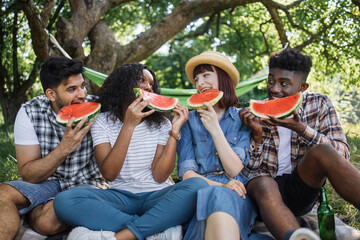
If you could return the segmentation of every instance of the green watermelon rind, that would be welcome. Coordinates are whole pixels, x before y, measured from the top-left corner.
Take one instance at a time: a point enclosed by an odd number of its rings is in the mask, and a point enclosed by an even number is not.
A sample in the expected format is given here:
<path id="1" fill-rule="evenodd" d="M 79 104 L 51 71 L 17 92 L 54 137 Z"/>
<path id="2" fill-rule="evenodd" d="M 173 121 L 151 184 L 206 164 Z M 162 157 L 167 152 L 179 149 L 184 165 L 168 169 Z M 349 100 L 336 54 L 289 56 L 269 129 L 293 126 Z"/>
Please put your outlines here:
<path id="1" fill-rule="evenodd" d="M 83 127 L 89 124 L 90 123 L 95 121 L 99 115 L 100 114 L 101 104 L 99 104 L 97 108 L 91 113 L 85 115 L 79 118 L 75 119 L 72 125 L 72 129 L 73 128 L 84 118 L 82 117 L 88 116 L 88 118 L 84 124 L 83 123 Z M 56 119 L 57 122 L 63 126 L 67 127 L 66 126 L 69 120 L 61 120 L 59 114 Z"/>
<path id="2" fill-rule="evenodd" d="M 282 119 L 286 118 L 292 115 L 296 109 L 297 110 L 301 105 L 303 100 L 302 92 L 298 92 L 300 93 L 300 96 L 296 104 L 293 108 L 286 112 L 275 116 L 275 118 Z M 256 116 L 260 118 L 269 119 L 271 118 L 266 115 L 256 112 L 255 111 L 253 108 L 253 104 L 254 102 L 258 102 L 258 100 L 250 100 L 250 109 L 252 113 Z"/>
<path id="3" fill-rule="evenodd" d="M 204 103 L 198 104 L 193 104 L 190 102 L 191 96 L 187 99 L 187 103 L 190 109 L 195 109 L 193 110 L 202 109 L 207 109 L 206 105 L 202 104 Z M 219 95 L 216 98 L 209 102 L 210 105 L 213 106 L 223 97 L 223 92 L 221 91 L 219 91 Z"/>
<path id="4" fill-rule="evenodd" d="M 170 111 L 175 108 L 175 106 L 179 103 L 179 99 L 177 98 L 172 98 L 175 99 L 174 105 L 173 103 L 171 106 L 164 108 L 160 107 L 155 105 L 150 102 L 148 106 L 146 107 L 150 107 L 149 108 L 159 112 L 163 112 Z M 134 88 L 134 90 L 136 97 L 139 97 L 141 93 L 141 89 L 139 88 Z M 143 99 L 141 100 L 144 100 L 144 96 Z"/>

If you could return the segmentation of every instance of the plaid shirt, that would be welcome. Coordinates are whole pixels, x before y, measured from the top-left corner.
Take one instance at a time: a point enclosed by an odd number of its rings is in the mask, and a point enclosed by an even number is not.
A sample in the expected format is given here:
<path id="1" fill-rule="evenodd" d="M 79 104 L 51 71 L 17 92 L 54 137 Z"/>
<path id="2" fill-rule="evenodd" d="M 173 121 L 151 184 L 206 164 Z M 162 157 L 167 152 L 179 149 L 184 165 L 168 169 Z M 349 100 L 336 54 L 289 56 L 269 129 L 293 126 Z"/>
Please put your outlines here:
<path id="1" fill-rule="evenodd" d="M 63 190 L 81 184 L 88 184 L 103 188 L 106 186 L 106 182 L 101 175 L 98 168 L 95 160 L 90 130 L 84 137 L 79 147 L 69 155 L 66 158 L 53 174 L 47 180 L 59 180 L 60 183 Z M 64 128 L 60 124 L 56 122 L 56 116 L 52 109 L 50 100 L 45 96 L 39 96 L 27 102 L 23 105 L 33 125 L 40 144 L 42 158 L 46 156 L 58 146 L 62 139 L 64 134 Z M 91 96 L 87 96 L 86 101 L 91 100 Z"/>
<path id="2" fill-rule="evenodd" d="M 307 91 L 303 93 L 303 102 L 298 111 L 302 122 L 307 125 L 303 134 L 300 137 L 296 132 L 292 131 L 291 140 L 291 159 L 292 171 L 310 147 L 321 143 L 329 143 L 344 157 L 348 160 L 350 156 L 350 150 L 335 110 L 329 98 L 325 94 L 311 93 Z M 256 144 L 251 138 L 250 147 L 250 161 L 242 173 L 250 179 L 259 176 L 267 176 L 276 177 L 278 170 L 278 158 L 277 153 L 279 146 L 279 134 L 276 126 L 263 126 L 262 144 Z"/>

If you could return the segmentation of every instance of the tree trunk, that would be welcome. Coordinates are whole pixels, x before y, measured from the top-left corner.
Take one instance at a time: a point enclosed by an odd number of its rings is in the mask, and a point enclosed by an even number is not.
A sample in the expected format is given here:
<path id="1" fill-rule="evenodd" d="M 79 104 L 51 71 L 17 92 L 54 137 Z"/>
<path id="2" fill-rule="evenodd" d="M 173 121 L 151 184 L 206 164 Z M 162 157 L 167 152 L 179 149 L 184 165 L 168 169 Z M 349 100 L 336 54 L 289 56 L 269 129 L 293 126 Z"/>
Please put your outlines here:
<path id="1" fill-rule="evenodd" d="M 27 101 L 27 97 L 23 94 L 16 94 L 16 96 L 11 98 L 0 99 L 1 101 L 1 106 L 2 112 L 4 119 L 4 123 L 7 124 L 13 124 L 15 120 L 17 113 L 23 103 Z"/>

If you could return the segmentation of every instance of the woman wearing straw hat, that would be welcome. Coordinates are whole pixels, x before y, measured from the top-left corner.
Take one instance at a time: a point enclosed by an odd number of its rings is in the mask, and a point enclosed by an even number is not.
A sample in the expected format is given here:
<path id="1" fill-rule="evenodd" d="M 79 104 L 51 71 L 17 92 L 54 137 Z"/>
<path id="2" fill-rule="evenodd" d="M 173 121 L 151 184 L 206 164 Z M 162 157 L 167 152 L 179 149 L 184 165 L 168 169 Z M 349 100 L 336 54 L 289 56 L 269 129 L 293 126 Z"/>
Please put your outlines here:
<path id="1" fill-rule="evenodd" d="M 241 171 L 247 163 L 249 159 L 248 151 L 250 138 L 250 131 L 242 124 L 238 114 L 239 110 L 234 107 L 239 103 L 235 92 L 235 88 L 239 81 L 239 72 L 227 57 L 220 53 L 207 51 L 190 59 L 187 63 L 185 69 L 187 77 L 200 93 L 210 89 L 217 89 L 224 92 L 222 99 L 212 107 L 209 103 L 204 103 L 208 108 L 189 112 L 189 121 L 181 128 L 182 137 L 179 141 L 177 149 L 178 157 L 178 175 L 182 180 L 199 176 L 206 180 L 211 186 L 198 190 L 197 212 L 190 223 L 184 239 L 241 239 L 248 239 L 256 216 L 256 211 L 254 205 L 246 195 L 245 185 L 248 179 L 242 175 Z M 256 235 L 257 239 L 267 237 Z"/>

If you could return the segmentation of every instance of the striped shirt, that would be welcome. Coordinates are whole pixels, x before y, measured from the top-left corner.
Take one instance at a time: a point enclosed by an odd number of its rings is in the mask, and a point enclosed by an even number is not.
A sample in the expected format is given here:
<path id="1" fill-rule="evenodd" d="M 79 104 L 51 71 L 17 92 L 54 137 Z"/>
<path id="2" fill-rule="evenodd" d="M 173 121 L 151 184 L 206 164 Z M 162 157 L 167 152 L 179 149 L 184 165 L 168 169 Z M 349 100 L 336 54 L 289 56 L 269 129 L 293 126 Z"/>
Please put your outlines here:
<path id="1" fill-rule="evenodd" d="M 171 185 L 173 184 L 168 180 L 162 183 L 157 183 L 153 177 L 151 167 L 156 151 L 158 145 L 166 145 L 169 137 L 168 131 L 171 130 L 171 122 L 167 119 L 159 128 L 153 127 L 149 127 L 144 121 L 136 126 L 132 135 L 128 149 L 123 166 L 118 176 L 114 181 L 109 183 L 109 187 L 128 191 L 135 193 L 147 192 L 159 190 Z M 121 130 L 123 123 L 118 119 L 114 122 L 110 116 L 109 118 L 107 113 L 101 113 L 91 129 L 94 147 L 102 143 L 110 143 L 111 147 L 113 147 Z"/>
<path id="2" fill-rule="evenodd" d="M 317 93 L 306 92 L 303 93 L 303 102 L 298 111 L 302 122 L 306 124 L 306 129 L 300 137 L 296 132 L 292 131 L 291 136 L 291 159 L 292 171 L 310 147 L 321 143 L 330 143 L 347 161 L 350 157 L 350 150 L 335 110 L 330 100 L 326 95 Z M 278 159 L 279 139 L 279 134 L 275 126 L 263 126 L 262 144 L 256 144 L 251 138 L 250 147 L 250 161 L 242 173 L 250 179 L 259 176 L 267 176 L 276 177 L 278 170 Z"/>

